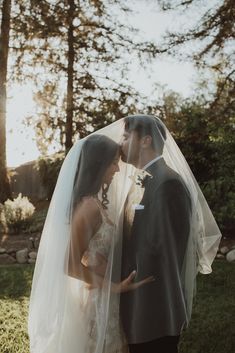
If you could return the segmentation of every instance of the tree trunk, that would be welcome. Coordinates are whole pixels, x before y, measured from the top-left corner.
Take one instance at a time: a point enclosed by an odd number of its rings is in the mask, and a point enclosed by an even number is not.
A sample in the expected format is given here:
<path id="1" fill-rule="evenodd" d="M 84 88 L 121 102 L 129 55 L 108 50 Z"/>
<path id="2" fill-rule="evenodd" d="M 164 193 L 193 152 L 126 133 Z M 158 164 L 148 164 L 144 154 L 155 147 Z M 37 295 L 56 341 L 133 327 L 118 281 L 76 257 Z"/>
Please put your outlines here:
<path id="1" fill-rule="evenodd" d="M 69 7 L 68 12 L 68 57 L 67 80 L 67 97 L 66 120 L 66 138 L 65 143 L 66 153 L 72 147 L 73 125 L 73 113 L 74 109 L 73 98 L 73 94 L 74 66 L 74 42 L 73 23 L 75 8 L 74 0 L 68 0 Z"/>
<path id="2" fill-rule="evenodd" d="M 4 202 L 7 198 L 11 197 L 10 186 L 9 180 L 7 176 L 6 155 L 6 96 L 7 74 L 7 67 L 9 44 L 10 21 L 11 5 L 11 0 L 3 0 L 2 9 L 2 18 L 0 40 L 0 203 Z"/>

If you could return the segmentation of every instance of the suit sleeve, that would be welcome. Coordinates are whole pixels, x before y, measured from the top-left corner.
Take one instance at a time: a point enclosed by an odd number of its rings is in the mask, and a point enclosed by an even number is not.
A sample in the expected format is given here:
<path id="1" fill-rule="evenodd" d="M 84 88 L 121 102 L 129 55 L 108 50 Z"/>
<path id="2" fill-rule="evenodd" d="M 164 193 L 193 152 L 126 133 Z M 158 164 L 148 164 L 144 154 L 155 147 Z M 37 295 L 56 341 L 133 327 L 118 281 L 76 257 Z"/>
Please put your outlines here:
<path id="1" fill-rule="evenodd" d="M 158 189 L 153 192 L 151 199 L 149 210 L 150 216 L 147 228 L 148 240 L 155 254 L 158 255 L 165 256 L 165 260 L 168 262 L 174 259 L 178 264 L 181 267 L 183 263 L 185 253 L 190 230 L 191 203 L 188 191 L 184 184 L 179 180 L 168 180 L 161 185 Z"/>

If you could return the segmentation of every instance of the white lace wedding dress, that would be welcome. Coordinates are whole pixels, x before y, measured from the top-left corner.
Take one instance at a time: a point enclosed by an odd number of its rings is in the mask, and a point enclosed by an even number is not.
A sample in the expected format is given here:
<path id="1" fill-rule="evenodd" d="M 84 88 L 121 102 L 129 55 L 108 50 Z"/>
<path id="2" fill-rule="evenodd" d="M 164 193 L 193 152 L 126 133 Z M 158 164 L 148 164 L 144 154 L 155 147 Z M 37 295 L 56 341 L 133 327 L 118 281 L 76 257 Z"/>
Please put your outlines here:
<path id="1" fill-rule="evenodd" d="M 111 292 L 110 298 L 107 323 L 104 342 L 103 353 L 128 353 L 128 345 L 121 325 L 119 311 L 119 295 Z M 98 265 L 97 254 L 101 255 L 108 260 L 111 244 L 114 225 L 103 208 L 99 200 L 95 199 L 100 210 L 102 218 L 102 223 L 98 231 L 95 233 L 90 241 L 88 249 L 85 253 L 87 266 L 93 266 Z M 99 328 L 97 322 L 97 316 L 102 317 L 100 312 L 102 297 L 100 288 L 88 289 L 84 289 L 88 291 L 85 302 L 83 302 L 83 307 L 84 313 L 88 313 L 89 319 L 87 324 L 88 326 L 88 333 L 90 337 L 87 353 L 95 353 Z"/>

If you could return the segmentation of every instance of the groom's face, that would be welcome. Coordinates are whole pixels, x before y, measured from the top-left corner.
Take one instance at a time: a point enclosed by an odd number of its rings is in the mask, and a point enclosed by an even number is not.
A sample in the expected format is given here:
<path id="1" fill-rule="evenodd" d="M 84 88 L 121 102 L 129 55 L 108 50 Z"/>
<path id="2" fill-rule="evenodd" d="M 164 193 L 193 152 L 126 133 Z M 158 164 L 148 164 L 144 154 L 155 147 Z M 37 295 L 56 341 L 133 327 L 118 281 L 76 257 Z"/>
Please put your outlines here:
<path id="1" fill-rule="evenodd" d="M 139 161 L 140 151 L 140 139 L 136 131 L 124 131 L 121 143 L 121 158 L 124 162 L 137 166 Z"/>

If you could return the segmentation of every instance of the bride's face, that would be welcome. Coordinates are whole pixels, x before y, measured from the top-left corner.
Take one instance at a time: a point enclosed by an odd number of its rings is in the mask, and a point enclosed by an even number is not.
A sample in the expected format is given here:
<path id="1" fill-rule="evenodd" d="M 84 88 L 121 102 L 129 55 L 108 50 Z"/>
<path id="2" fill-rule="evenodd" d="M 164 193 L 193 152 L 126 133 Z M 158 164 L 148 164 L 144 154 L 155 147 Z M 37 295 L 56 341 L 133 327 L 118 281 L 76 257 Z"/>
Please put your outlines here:
<path id="1" fill-rule="evenodd" d="M 120 155 L 119 150 L 116 154 L 116 155 L 112 162 L 106 170 L 106 171 L 103 178 L 103 183 L 110 184 L 111 184 L 114 174 L 120 171 L 118 162 L 119 164 Z"/>

